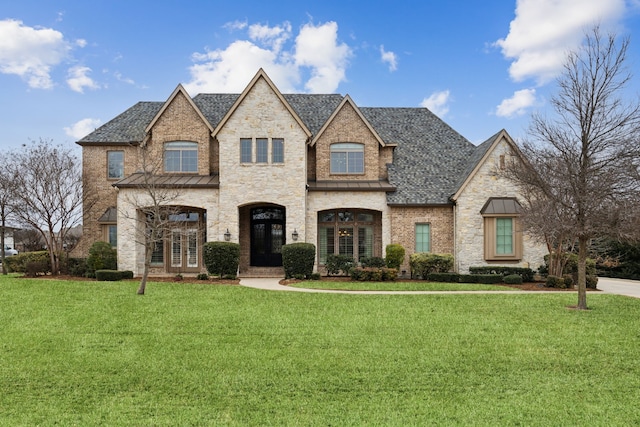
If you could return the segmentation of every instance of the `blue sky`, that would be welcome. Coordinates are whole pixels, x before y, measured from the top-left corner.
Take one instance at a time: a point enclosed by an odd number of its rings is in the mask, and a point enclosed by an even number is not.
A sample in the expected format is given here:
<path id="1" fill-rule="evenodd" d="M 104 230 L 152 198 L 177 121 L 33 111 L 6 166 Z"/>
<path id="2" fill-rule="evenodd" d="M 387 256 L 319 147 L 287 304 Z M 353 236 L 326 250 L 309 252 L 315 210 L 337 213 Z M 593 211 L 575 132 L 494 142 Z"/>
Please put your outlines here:
<path id="1" fill-rule="evenodd" d="M 632 38 L 628 64 L 635 75 L 629 95 L 640 94 L 640 39 L 640 0 L 499 0 L 333 1 L 313 2 L 287 1 L 160 1 L 117 0 L 65 1 L 0 0 L 0 150 L 16 148 L 29 141 L 44 138 L 68 146 L 137 102 L 166 100 L 180 82 L 193 97 L 200 92 L 239 93 L 262 66 L 283 93 L 348 93 L 360 107 L 428 107 L 474 144 L 480 143 L 503 128 L 517 139 L 524 135 L 531 111 L 545 111 L 566 51 L 580 45 L 585 29 L 598 22 L 603 28 Z"/>

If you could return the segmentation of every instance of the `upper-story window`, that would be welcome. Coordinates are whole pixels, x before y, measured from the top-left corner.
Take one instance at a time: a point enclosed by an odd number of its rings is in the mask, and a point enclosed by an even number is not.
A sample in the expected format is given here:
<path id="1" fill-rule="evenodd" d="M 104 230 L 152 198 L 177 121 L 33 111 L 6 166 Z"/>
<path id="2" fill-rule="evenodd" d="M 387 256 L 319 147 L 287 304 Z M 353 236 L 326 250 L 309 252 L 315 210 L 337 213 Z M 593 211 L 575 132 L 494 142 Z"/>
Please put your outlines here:
<path id="1" fill-rule="evenodd" d="M 198 145 L 196 142 L 178 141 L 168 142 L 164 144 L 164 160 L 165 172 L 185 172 L 196 173 L 198 170 Z"/>
<path id="2" fill-rule="evenodd" d="M 331 156 L 331 174 L 364 174 L 364 145 L 356 143 L 338 143 L 331 145 Z"/>
<path id="3" fill-rule="evenodd" d="M 256 163 L 268 163 L 268 138 L 256 138 Z"/>
<path id="4" fill-rule="evenodd" d="M 120 179 L 124 177 L 124 151 L 107 151 L 108 175 L 108 179 Z"/>
<path id="5" fill-rule="evenodd" d="M 284 163 L 284 139 L 280 138 L 273 138 L 272 141 L 272 163 Z"/>
<path id="6" fill-rule="evenodd" d="M 240 138 L 240 162 L 246 164 L 250 163 L 265 164 L 279 164 L 284 163 L 284 138 Z"/>

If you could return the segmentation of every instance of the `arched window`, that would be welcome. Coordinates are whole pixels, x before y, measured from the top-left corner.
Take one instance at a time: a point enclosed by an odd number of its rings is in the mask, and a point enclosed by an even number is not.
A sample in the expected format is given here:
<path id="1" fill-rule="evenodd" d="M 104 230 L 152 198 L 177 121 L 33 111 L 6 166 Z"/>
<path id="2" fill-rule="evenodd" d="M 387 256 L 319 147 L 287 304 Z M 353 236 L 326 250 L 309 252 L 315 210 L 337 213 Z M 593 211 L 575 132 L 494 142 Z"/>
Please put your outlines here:
<path id="1" fill-rule="evenodd" d="M 164 144 L 164 166 L 165 172 L 197 173 L 198 169 L 198 145 L 196 142 L 180 141 L 176 141 L 172 142 L 168 142 Z"/>
<path id="2" fill-rule="evenodd" d="M 364 174 L 364 145 L 356 143 L 337 143 L 331 145 L 330 151 L 331 167 L 331 174 Z"/>

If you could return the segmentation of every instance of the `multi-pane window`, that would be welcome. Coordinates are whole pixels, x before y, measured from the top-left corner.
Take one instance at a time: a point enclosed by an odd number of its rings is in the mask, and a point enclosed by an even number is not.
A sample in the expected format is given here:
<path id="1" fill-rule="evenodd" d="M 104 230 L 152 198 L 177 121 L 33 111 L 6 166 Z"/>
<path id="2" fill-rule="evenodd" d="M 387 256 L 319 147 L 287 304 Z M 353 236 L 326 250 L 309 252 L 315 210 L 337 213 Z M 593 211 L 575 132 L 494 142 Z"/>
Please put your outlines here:
<path id="1" fill-rule="evenodd" d="M 115 225 L 108 225 L 108 241 L 112 248 L 113 247 L 117 247 L 117 226 Z"/>
<path id="2" fill-rule="evenodd" d="M 324 211 L 319 213 L 318 240 L 318 251 L 320 264 L 325 264 L 328 255 L 333 254 L 339 254 L 351 256 L 356 260 L 366 257 L 370 257 L 374 255 L 375 235 L 375 219 L 374 214 L 367 211 L 347 210 L 333 211 Z"/>
<path id="3" fill-rule="evenodd" d="M 280 138 L 240 138 L 240 163 L 246 163 L 273 164 L 284 163 L 284 139 Z M 255 151 L 255 157 L 252 155 Z"/>
<path id="4" fill-rule="evenodd" d="M 252 139 L 248 138 L 241 138 L 240 143 L 240 159 L 241 163 L 252 163 Z"/>
<path id="5" fill-rule="evenodd" d="M 124 151 L 107 151 L 108 175 L 108 179 L 120 179 L 124 177 Z"/>
<path id="6" fill-rule="evenodd" d="M 415 225 L 415 252 L 431 252 L 430 241 L 430 224 L 426 223 L 419 223 Z"/>
<path id="7" fill-rule="evenodd" d="M 198 145 L 196 142 L 180 141 L 176 141 L 165 143 L 164 148 L 165 172 L 177 172 L 196 173 L 198 170 Z"/>
<path id="8" fill-rule="evenodd" d="M 364 173 L 364 145 L 355 143 L 339 143 L 331 145 L 330 151 L 331 173 L 334 174 L 360 174 Z"/>
<path id="9" fill-rule="evenodd" d="M 496 218 L 496 247 L 495 247 L 497 255 L 509 255 L 513 254 L 513 247 L 514 243 L 513 238 L 514 237 L 513 230 L 513 218 Z"/>
<path id="10" fill-rule="evenodd" d="M 268 139 L 264 138 L 256 138 L 256 163 L 268 163 Z"/>
<path id="11" fill-rule="evenodd" d="M 280 138 L 273 138 L 272 141 L 272 163 L 284 163 L 284 140 Z"/>

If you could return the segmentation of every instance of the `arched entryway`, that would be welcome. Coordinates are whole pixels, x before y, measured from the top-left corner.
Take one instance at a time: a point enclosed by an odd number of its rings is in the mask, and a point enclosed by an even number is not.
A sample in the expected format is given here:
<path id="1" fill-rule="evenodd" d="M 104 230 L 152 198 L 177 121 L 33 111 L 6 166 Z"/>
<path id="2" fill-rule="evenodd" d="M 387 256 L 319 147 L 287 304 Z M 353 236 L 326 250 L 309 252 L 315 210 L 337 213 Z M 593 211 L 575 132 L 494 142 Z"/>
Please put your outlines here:
<path id="1" fill-rule="evenodd" d="M 282 247 L 285 243 L 286 229 L 285 231 L 286 217 L 286 211 L 284 207 L 280 206 L 257 206 L 250 209 L 250 266 L 261 267 L 277 267 L 282 266 Z"/>

